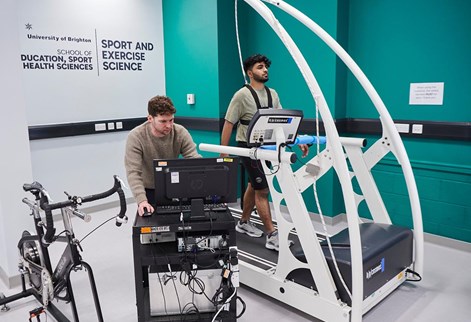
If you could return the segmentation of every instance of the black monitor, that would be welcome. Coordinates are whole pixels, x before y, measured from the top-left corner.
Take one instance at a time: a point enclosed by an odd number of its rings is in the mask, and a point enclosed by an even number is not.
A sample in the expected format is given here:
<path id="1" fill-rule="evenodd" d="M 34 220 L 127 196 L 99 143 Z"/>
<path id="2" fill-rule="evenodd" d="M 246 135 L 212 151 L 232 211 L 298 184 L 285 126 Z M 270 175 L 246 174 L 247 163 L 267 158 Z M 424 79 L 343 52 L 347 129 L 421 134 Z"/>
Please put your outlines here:
<path id="1" fill-rule="evenodd" d="M 218 158 L 167 159 L 157 159 L 153 161 L 154 168 L 155 190 L 155 198 L 156 206 L 174 206 L 191 205 L 196 199 L 199 203 L 206 204 L 210 204 L 229 203 L 237 201 L 238 158 L 230 157 Z"/>

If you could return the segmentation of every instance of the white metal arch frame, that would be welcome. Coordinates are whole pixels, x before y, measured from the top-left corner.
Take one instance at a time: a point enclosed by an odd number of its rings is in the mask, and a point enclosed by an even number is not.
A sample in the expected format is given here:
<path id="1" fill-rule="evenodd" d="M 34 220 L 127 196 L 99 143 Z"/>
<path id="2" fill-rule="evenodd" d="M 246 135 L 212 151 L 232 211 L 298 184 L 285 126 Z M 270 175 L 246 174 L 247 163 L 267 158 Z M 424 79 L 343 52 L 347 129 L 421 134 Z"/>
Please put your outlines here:
<path id="1" fill-rule="evenodd" d="M 363 270 L 358 210 L 358 202 L 361 198 L 354 193 L 351 180 L 353 176 L 357 177 L 368 206 L 378 211 L 374 216 L 374 221 L 386 223 L 391 222 L 370 172 L 371 168 L 388 153 L 392 152 L 396 157 L 403 170 L 411 204 L 414 225 L 415 255 L 414 268 L 419 274 L 423 274 L 423 234 L 420 208 L 417 190 L 409 161 L 400 137 L 386 108 L 371 84 L 356 64 L 335 40 L 309 18 L 283 1 L 264 0 L 278 7 L 301 22 L 317 35 L 338 55 L 357 78 L 373 102 L 379 114 L 383 130 L 383 137 L 374 144 L 366 153 L 362 153 L 359 139 L 340 138 L 326 101 L 312 72 L 297 46 L 262 0 L 244 0 L 261 15 L 277 34 L 293 58 L 306 82 L 323 121 L 327 139 L 327 146 L 323 153 L 314 157 L 309 163 L 320 165 L 320 170 L 316 177 L 305 178 L 305 166 L 293 173 L 284 148 L 280 148 L 281 159 L 278 159 L 275 151 L 264 151 L 257 157 L 271 160 L 280 168 L 276 176 L 283 193 L 273 190 L 273 178 L 269 179 L 280 235 L 280 248 L 278 264 L 274 273 L 268 276 L 262 272 L 252 275 L 253 279 L 271 295 L 314 316 L 330 321 L 360 321 L 363 313 L 380 300 L 363 303 Z M 335 287 L 319 242 L 311 242 L 316 235 L 300 192 L 304 191 L 310 184 L 328 171 L 332 166 L 335 170 L 340 182 L 344 199 L 349 231 L 352 268 L 352 303 L 350 308 L 337 300 Z M 295 268 L 308 268 L 316 282 L 317 292 L 286 282 L 285 277 Z M 298 262 L 290 252 L 287 241 L 288 234 L 292 227 L 296 228 L 308 264 Z M 214 152 L 227 153 L 250 157 L 252 152 L 247 149 L 200 144 L 200 149 Z M 282 198 L 286 201 L 290 214 L 290 220 L 282 217 L 279 207 Z M 350 173 L 347 166 L 346 156 L 350 161 L 355 173 Z M 287 287 L 285 297 L 279 296 L 280 289 Z M 270 281 L 272 285 L 261 285 Z M 281 136 L 278 143 L 284 142 Z M 295 302 L 303 302 L 300 306 Z"/>
<path id="2" fill-rule="evenodd" d="M 313 32 L 331 48 L 350 70 L 359 82 L 373 103 L 379 114 L 383 130 L 383 134 L 382 139 L 389 137 L 392 145 L 390 151 L 394 154 L 400 165 L 403 171 L 410 200 L 413 219 L 415 241 L 417 246 L 415 268 L 419 274 L 423 275 L 423 263 L 424 259 L 423 250 L 423 232 L 422 217 L 419 198 L 416 184 L 411 165 L 401 138 L 385 105 L 371 83 L 363 72 L 355 62 L 341 46 L 324 30 L 311 19 L 298 10 L 283 1 L 265 0 L 264 1 L 275 5 L 301 22 Z M 379 139 L 374 146 L 365 154 L 369 163 L 370 168 L 380 160 L 389 150 L 385 150 L 379 147 Z"/>
<path id="3" fill-rule="evenodd" d="M 244 0 L 258 12 L 273 29 L 282 41 L 294 59 L 306 82 L 313 98 L 318 104 L 319 112 L 323 121 L 327 139 L 332 150 L 332 156 L 335 168 L 340 182 L 344 197 L 346 212 L 351 243 L 352 273 L 352 320 L 360 320 L 362 315 L 363 281 L 361 278 L 353 278 L 355 276 L 363 276 L 363 267 L 362 260 L 360 232 L 358 225 L 358 215 L 356 203 L 354 197 L 352 184 L 337 130 L 334 121 L 321 90 L 309 66 L 297 46 L 289 35 L 273 14 L 271 10 L 259 0 Z M 280 6 L 282 2 L 274 1 L 270 3 Z M 307 261 L 310 262 L 308 253 L 306 253 Z M 322 296 L 322 290 L 318 291 Z"/>

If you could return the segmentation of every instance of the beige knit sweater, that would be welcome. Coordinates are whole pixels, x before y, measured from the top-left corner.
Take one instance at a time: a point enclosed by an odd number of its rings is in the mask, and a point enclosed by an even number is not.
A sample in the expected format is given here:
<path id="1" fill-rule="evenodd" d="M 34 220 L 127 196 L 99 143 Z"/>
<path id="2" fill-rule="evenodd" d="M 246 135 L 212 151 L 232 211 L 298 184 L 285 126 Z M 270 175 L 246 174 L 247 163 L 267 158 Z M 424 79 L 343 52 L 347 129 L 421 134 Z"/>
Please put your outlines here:
<path id="1" fill-rule="evenodd" d="M 182 126 L 178 124 L 174 124 L 173 129 L 170 134 L 164 137 L 155 137 L 151 132 L 151 124 L 146 122 L 131 130 L 127 138 L 125 154 L 125 164 L 127 179 L 134 197 L 137 203 L 147 200 L 145 192 L 145 188 L 154 190 L 153 159 L 168 159 L 177 158 L 181 155 L 185 158 L 192 158 L 201 157 L 196 150 L 196 146 L 189 132 Z"/>

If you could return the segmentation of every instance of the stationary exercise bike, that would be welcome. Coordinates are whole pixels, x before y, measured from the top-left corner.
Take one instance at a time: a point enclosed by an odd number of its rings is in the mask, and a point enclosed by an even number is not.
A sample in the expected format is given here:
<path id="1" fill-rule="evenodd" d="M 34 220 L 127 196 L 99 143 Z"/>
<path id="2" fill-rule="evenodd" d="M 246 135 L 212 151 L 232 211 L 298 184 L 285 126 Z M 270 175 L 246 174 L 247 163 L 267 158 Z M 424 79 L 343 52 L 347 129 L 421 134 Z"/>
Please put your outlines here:
<path id="1" fill-rule="evenodd" d="M 120 202 L 120 211 L 116 218 L 117 227 L 127 222 L 125 196 L 121 186 L 121 180 L 115 175 L 113 188 L 101 193 L 84 197 L 71 196 L 66 193 L 68 200 L 61 202 L 53 203 L 47 192 L 40 183 L 24 184 L 22 188 L 35 196 L 34 202 L 24 197 L 22 201 L 31 209 L 37 235 L 31 235 L 28 231 L 24 231 L 18 244 L 19 254 L 19 270 L 21 275 L 22 291 L 17 294 L 7 297 L 0 293 L 0 306 L 3 306 L 2 310 L 7 309 L 7 303 L 32 295 L 44 306 L 30 312 L 30 322 L 32 317 L 36 316 L 39 322 L 39 315 L 46 309 L 58 322 L 69 322 L 68 318 L 53 304 L 52 299 L 64 301 L 71 304 L 74 322 L 79 322 L 78 312 L 70 279 L 71 272 L 83 269 L 87 270 L 98 320 L 103 321 L 97 290 L 92 270 L 89 264 L 82 260 L 79 250 L 83 251 L 80 245 L 80 241 L 74 235 L 71 219 L 72 216 L 78 217 L 86 222 L 90 221 L 91 217 L 77 209 L 81 204 L 105 198 L 117 192 Z M 65 249 L 54 270 L 51 263 L 48 248 L 55 241 L 66 242 Z M 52 213 L 53 209 L 61 209 L 62 218 L 65 230 L 56 236 Z M 26 275 L 28 278 L 30 287 L 26 288 Z M 45 220 L 40 216 L 43 210 L 45 214 Z"/>

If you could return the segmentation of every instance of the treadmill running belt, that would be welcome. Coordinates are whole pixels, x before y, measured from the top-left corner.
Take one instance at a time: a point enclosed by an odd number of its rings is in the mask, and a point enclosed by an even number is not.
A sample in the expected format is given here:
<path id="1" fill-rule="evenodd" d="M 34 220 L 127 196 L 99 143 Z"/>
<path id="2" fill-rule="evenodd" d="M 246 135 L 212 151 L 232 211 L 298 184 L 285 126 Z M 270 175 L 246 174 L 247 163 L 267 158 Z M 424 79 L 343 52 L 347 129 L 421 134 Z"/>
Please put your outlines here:
<path id="1" fill-rule="evenodd" d="M 238 256 L 240 260 L 255 266 L 261 269 L 268 270 L 276 267 L 278 259 L 278 251 L 270 250 L 265 247 L 266 239 L 266 233 L 261 237 L 251 237 L 246 234 L 237 232 L 237 236 Z M 301 246 L 297 235 L 294 231 L 289 234 L 289 239 L 293 241 L 294 245 L 290 247 L 291 251 L 295 254 L 301 250 Z M 252 218 L 251 221 L 256 227 L 264 231 L 263 223 L 262 225 L 259 218 Z M 237 222 L 240 218 L 240 214 L 233 212 L 233 215 Z M 322 240 L 324 238 L 318 237 Z"/>

